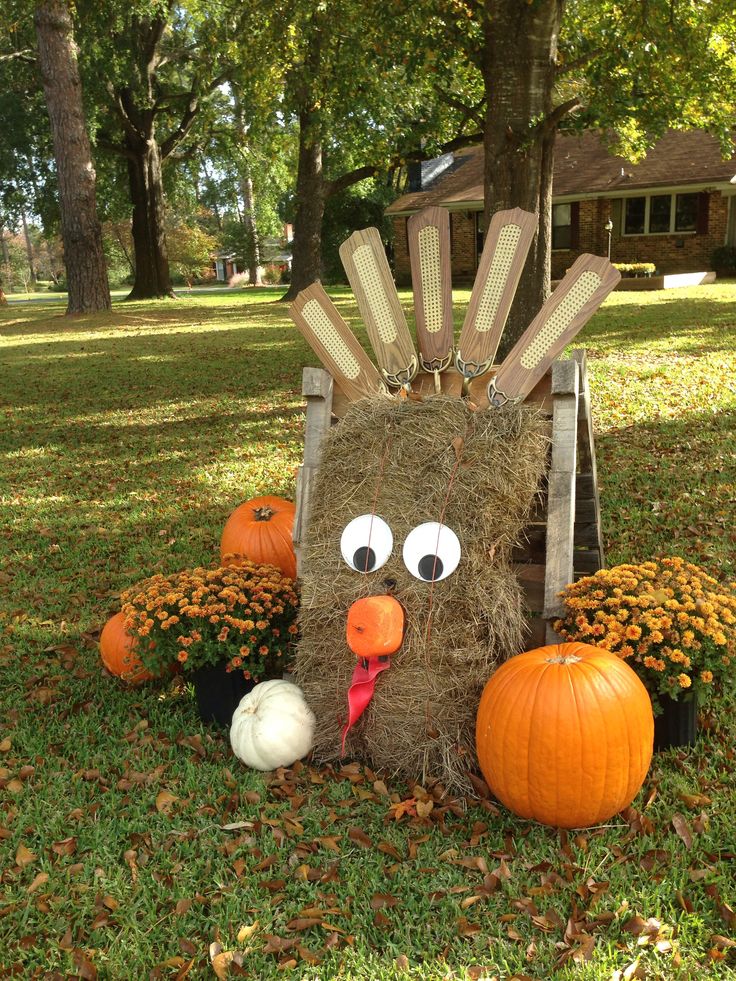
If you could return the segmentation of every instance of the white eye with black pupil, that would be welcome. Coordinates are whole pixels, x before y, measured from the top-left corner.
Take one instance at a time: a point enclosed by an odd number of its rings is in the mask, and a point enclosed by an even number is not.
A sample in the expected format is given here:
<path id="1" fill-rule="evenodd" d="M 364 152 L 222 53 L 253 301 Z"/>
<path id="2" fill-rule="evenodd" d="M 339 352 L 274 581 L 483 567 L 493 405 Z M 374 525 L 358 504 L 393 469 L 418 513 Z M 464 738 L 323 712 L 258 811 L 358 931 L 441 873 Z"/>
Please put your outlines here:
<path id="1" fill-rule="evenodd" d="M 350 521 L 343 531 L 340 544 L 342 556 L 348 566 L 358 572 L 365 573 L 375 571 L 385 564 L 393 550 L 393 535 L 387 523 L 377 515 L 365 514 Z"/>
<path id="2" fill-rule="evenodd" d="M 408 570 L 415 578 L 428 582 L 439 581 L 446 578 L 455 571 L 461 556 L 461 547 L 456 534 L 448 526 L 433 522 L 427 522 L 416 527 L 408 534 L 403 547 L 403 560 Z"/>

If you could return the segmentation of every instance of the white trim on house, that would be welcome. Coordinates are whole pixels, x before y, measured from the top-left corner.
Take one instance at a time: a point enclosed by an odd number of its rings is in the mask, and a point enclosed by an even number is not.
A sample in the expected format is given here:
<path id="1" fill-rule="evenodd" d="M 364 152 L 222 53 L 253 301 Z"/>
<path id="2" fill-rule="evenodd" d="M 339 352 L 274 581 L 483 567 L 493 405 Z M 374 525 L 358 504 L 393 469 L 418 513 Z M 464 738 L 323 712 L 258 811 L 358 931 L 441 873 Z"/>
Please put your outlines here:
<path id="1" fill-rule="evenodd" d="M 654 185 L 628 189 L 618 188 L 602 191 L 557 195 L 553 194 L 552 199 L 554 204 L 570 203 L 576 201 L 603 199 L 620 199 L 661 194 L 691 193 L 720 191 L 723 196 L 736 196 L 736 176 L 731 181 L 703 182 L 673 185 Z M 452 213 L 465 211 L 470 212 L 483 210 L 484 204 L 481 199 L 472 199 L 461 202 L 451 202 L 437 201 L 435 205 L 445 208 Z M 392 212 L 389 217 L 407 217 L 417 213 L 422 208 L 415 208 Z"/>
<path id="2" fill-rule="evenodd" d="M 602 199 L 620 199 L 662 194 L 691 193 L 720 191 L 724 196 L 736 193 L 736 190 L 731 182 L 702 182 L 698 183 L 673 185 L 654 185 L 626 190 L 618 189 L 602 192 L 594 192 L 553 196 L 553 203 L 566 203 L 576 201 Z"/>

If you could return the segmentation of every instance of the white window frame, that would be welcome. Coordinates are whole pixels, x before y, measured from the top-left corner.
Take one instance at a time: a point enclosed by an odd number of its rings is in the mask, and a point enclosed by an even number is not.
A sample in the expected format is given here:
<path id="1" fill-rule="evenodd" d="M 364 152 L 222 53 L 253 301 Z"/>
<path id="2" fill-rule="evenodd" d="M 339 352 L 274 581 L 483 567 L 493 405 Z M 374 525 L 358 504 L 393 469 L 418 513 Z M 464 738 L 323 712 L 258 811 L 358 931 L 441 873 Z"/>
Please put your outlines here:
<path id="1" fill-rule="evenodd" d="M 621 237 L 653 237 L 669 235 L 697 235 L 697 228 L 690 230 L 675 230 L 676 198 L 687 194 L 698 196 L 698 192 L 678 191 L 668 193 L 671 200 L 670 207 L 670 227 L 668 231 L 662 232 L 649 232 L 651 197 L 667 197 L 667 192 L 643 194 L 631 194 L 623 199 L 623 206 L 621 210 Z M 645 197 L 644 232 L 626 232 L 626 204 L 628 200 Z M 696 227 L 697 225 L 697 212 L 696 214 Z"/>

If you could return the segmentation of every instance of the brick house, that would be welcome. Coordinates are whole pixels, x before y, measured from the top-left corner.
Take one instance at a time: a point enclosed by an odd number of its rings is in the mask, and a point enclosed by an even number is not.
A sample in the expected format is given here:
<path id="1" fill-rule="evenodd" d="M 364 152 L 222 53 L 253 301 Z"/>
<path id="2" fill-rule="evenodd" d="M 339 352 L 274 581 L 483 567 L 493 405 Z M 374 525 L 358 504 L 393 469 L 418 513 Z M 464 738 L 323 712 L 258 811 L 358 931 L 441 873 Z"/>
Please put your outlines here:
<path id="1" fill-rule="evenodd" d="M 633 164 L 608 152 L 597 133 L 557 137 L 553 181 L 552 278 L 561 277 L 577 255 L 583 252 L 608 255 L 608 220 L 612 220 L 611 255 L 612 262 L 654 262 L 661 273 L 701 271 L 711 268 L 710 255 L 719 245 L 736 245 L 736 157 L 723 161 L 716 139 L 703 131 L 668 131 L 640 163 Z M 483 148 L 473 147 L 412 168 L 409 177 L 409 190 L 386 209 L 394 227 L 394 259 L 397 282 L 411 282 L 406 232 L 407 217 L 429 205 L 447 206 L 451 213 L 453 279 L 457 282 L 474 278 L 483 239 Z"/>

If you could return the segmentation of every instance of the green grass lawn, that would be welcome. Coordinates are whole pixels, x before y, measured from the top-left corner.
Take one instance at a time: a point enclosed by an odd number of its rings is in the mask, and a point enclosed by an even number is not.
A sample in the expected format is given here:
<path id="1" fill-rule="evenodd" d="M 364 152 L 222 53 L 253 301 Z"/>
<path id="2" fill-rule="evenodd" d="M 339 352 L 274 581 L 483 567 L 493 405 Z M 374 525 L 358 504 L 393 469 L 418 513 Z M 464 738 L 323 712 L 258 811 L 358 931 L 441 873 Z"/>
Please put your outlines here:
<path id="1" fill-rule="evenodd" d="M 111 315 L 65 319 L 54 302 L 0 309 L 0 536 L 0 976 L 135 978 L 213 977 L 210 944 L 244 955 L 229 976 L 329 978 L 685 978 L 734 976 L 736 819 L 734 704 L 716 706 L 694 751 L 659 754 L 633 810 L 599 828 L 569 835 L 516 819 L 486 798 L 465 807 L 352 765 L 337 770 L 301 767 L 265 778 L 239 765 L 220 733 L 201 727 L 190 695 L 153 687 L 128 690 L 101 673 L 96 647 L 98 631 L 119 605 L 119 592 L 145 575 L 216 560 L 222 523 L 239 502 L 258 493 L 292 494 L 302 441 L 301 368 L 316 362 L 269 289 L 139 304 L 116 303 Z M 588 348 L 608 563 L 679 553 L 723 579 L 736 577 L 736 283 L 658 293 L 614 293 L 575 344 Z M 408 796 L 422 799 L 427 816 L 394 820 L 390 805 Z M 358 316 L 346 290 L 335 290 L 336 303 L 352 323 Z"/>

